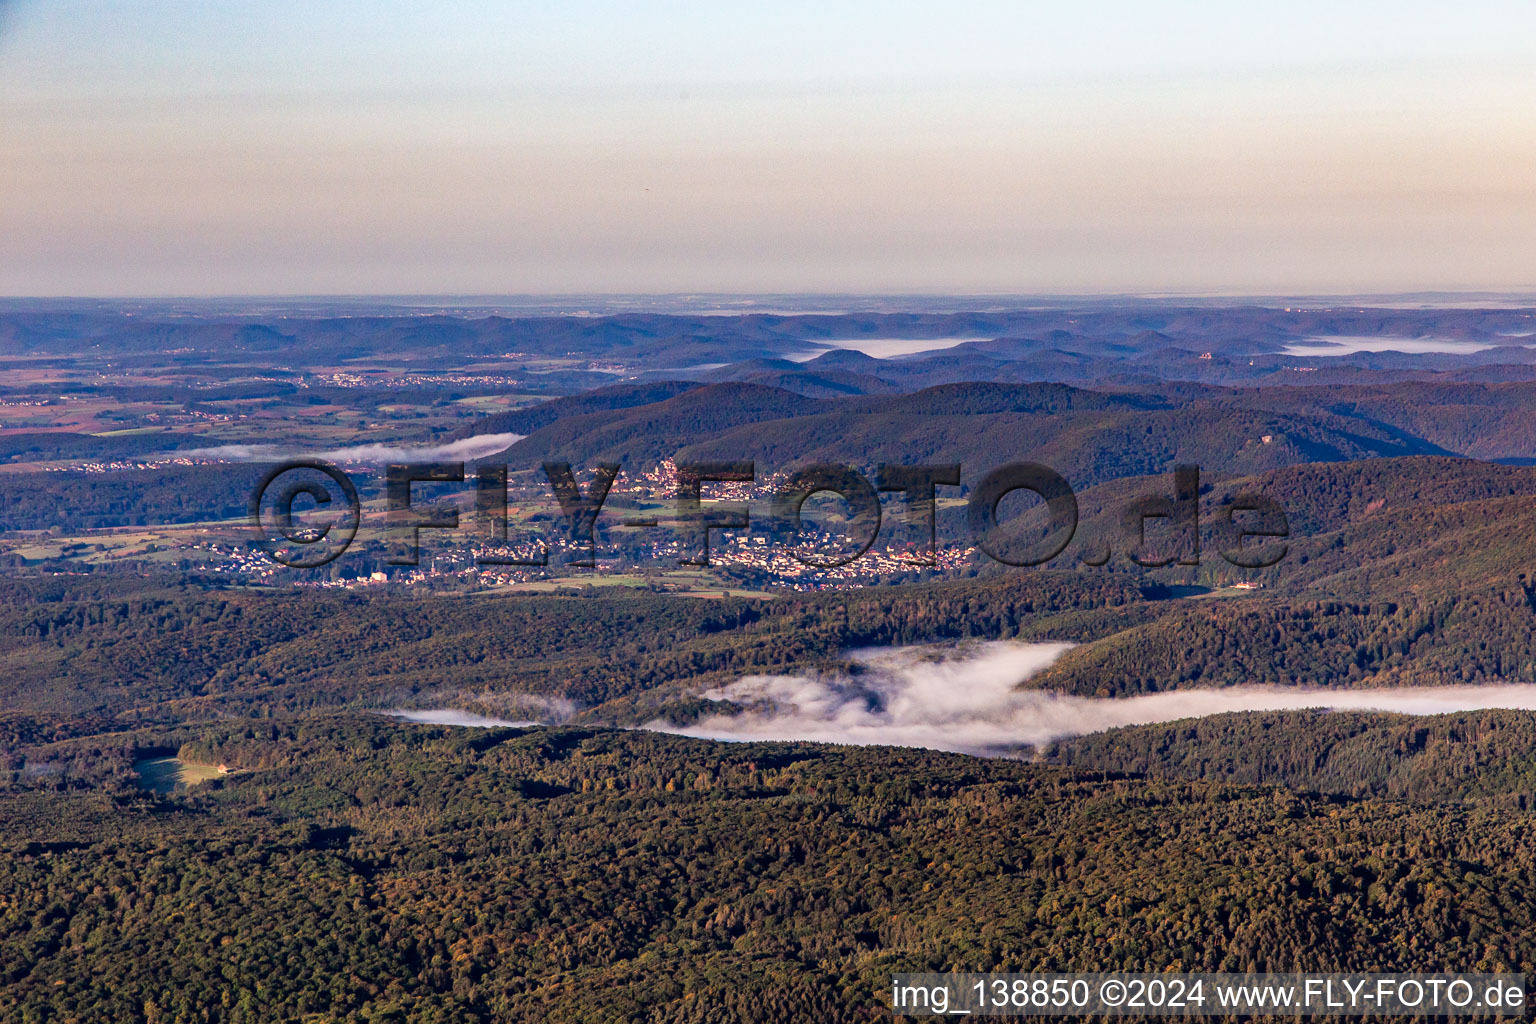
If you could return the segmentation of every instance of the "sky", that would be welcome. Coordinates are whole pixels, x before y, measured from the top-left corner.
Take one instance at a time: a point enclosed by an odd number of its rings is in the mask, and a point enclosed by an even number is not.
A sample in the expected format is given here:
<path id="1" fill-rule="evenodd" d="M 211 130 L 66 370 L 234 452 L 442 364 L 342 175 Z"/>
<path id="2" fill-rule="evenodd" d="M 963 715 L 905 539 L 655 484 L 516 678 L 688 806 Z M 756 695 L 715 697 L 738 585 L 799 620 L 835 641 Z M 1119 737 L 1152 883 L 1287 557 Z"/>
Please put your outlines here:
<path id="1" fill-rule="evenodd" d="M 1152 293 L 1285 294 L 1536 289 L 1536 5 L 1527 3 L 1291 2 L 866 3 L 396 2 L 389 0 L 0 0 L 0 294 L 24 296 L 655 293 Z"/>

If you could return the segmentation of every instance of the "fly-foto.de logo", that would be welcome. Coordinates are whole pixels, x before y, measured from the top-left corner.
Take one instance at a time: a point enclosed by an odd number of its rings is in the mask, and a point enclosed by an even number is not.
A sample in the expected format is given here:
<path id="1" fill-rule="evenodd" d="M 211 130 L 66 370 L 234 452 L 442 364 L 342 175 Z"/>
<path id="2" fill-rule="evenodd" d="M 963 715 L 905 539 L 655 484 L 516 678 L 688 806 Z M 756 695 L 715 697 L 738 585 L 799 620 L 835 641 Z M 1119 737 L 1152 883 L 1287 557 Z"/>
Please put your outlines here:
<path id="1" fill-rule="evenodd" d="M 709 566 L 712 533 L 761 529 L 807 567 L 836 568 L 862 557 L 877 540 L 885 514 L 882 493 L 898 502 L 916 539 L 910 559 L 915 566 L 935 565 L 940 499 L 963 485 L 960 464 L 879 465 L 872 480 L 853 466 L 819 463 L 776 475 L 767 501 L 712 500 L 705 495 L 706 485 L 753 485 L 758 479 L 754 461 L 677 463 L 670 509 L 639 514 L 607 512 L 623 527 L 673 531 L 679 565 Z M 1235 567 L 1258 570 L 1285 558 L 1290 527 L 1283 508 L 1266 495 L 1244 492 L 1229 497 L 1202 523 L 1200 469 L 1182 464 L 1174 469 L 1168 493 L 1143 493 L 1123 503 L 1113 514 L 1131 561 L 1142 567 L 1200 564 L 1202 525 L 1211 528 L 1219 556 Z M 355 540 L 364 515 L 358 488 L 348 473 L 321 459 L 295 459 L 273 467 L 258 483 L 249 502 L 249 519 L 258 543 L 274 561 L 295 568 L 317 568 L 336 560 Z M 1010 566 L 1039 566 L 1069 551 L 1078 535 L 1079 499 L 1064 477 L 1038 462 L 1012 462 L 991 470 L 969 487 L 963 499 L 964 527 L 973 546 L 989 558 Z M 457 508 L 423 508 L 413 502 L 413 485 L 466 483 L 463 462 L 391 464 L 385 468 L 383 524 L 396 548 L 389 564 L 418 565 L 422 530 L 458 530 L 462 524 Z M 559 510 L 557 530 L 572 553 L 567 565 L 594 565 L 597 549 L 596 528 L 621 467 L 611 462 L 592 466 L 584 486 L 569 463 L 547 462 L 541 472 Z M 490 550 L 509 546 L 508 466 L 481 463 L 472 475 L 479 540 Z M 812 495 L 838 496 L 848 508 L 835 551 L 809 544 L 803 510 Z M 477 565 L 548 566 L 551 536 L 530 554 L 488 550 L 476 555 Z M 1040 508 L 1024 529 L 1015 517 L 1000 520 L 999 507 L 1016 492 L 1034 496 Z M 1075 557 L 1086 565 L 1104 565 L 1115 555 L 1108 542 L 1079 542 Z M 1161 535 L 1156 545 L 1149 543 L 1148 529 L 1155 524 Z"/>

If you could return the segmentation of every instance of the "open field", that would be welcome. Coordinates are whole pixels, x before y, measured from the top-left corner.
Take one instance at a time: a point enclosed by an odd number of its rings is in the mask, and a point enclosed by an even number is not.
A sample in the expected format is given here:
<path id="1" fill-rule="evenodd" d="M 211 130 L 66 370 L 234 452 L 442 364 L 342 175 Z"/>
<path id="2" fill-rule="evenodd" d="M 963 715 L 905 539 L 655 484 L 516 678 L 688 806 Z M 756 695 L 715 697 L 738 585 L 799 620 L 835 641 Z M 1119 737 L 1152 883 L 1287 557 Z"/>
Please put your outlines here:
<path id="1" fill-rule="evenodd" d="M 178 786 L 191 786 L 225 774 L 215 765 L 187 763 L 175 757 L 142 760 L 134 763 L 134 768 L 138 775 L 142 786 L 157 793 L 166 794 L 174 792 Z"/>

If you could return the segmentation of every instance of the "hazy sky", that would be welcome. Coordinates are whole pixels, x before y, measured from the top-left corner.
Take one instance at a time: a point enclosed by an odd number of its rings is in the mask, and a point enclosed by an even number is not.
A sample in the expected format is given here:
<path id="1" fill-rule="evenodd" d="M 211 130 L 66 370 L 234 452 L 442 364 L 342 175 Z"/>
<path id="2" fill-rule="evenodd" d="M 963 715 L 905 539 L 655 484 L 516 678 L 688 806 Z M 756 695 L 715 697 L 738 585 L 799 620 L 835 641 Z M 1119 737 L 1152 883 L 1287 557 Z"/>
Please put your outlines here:
<path id="1" fill-rule="evenodd" d="M 1380 2 L 773 3 L 397 3 L 384 0 L 0 0 L 0 294 L 37 295 L 770 291 L 1077 292 L 1134 291 L 1329 292 L 1536 288 L 1536 4 Z"/>

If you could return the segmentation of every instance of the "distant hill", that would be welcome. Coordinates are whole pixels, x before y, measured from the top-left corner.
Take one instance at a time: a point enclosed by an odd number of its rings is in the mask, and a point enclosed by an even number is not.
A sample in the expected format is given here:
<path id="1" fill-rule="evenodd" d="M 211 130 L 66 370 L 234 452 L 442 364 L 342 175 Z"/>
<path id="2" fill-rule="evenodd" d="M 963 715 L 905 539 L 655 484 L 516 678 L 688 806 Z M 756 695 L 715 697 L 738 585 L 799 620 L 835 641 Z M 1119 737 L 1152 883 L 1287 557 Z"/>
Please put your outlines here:
<path id="1" fill-rule="evenodd" d="M 938 386 L 907 395 L 812 398 L 787 390 L 737 382 L 695 388 L 660 402 L 562 415 L 507 450 L 507 458 L 522 468 L 554 457 L 580 462 L 612 459 L 643 464 L 667 457 L 694 460 L 755 459 L 768 471 L 810 461 L 844 462 L 870 468 L 880 462 L 961 462 L 972 479 L 1005 461 L 1041 461 L 1083 487 L 1119 477 L 1163 471 L 1177 461 L 1196 462 L 1215 471 L 1246 474 L 1307 462 L 1437 453 L 1439 449 L 1397 431 L 1319 411 L 1306 415 L 1275 413 L 1214 400 L 1177 406 L 1155 395 L 1096 392 L 1057 384 L 964 383 Z M 537 406 L 521 419 L 503 415 L 493 422 L 501 429 L 542 416 Z M 576 408 L 575 402 L 560 399 L 552 413 Z M 642 393 L 625 391 L 626 401 Z"/>
<path id="2" fill-rule="evenodd" d="M 471 424 L 449 435 L 449 440 L 489 434 L 514 433 L 529 435 L 560 419 L 596 412 L 631 408 L 665 401 L 701 385 L 687 381 L 664 380 L 637 384 L 621 384 L 598 388 L 576 395 L 554 399 L 526 408 L 493 414 L 476 420 Z"/>
<path id="3" fill-rule="evenodd" d="M 1388 385 L 1315 388 L 1270 388 L 1236 400 L 1246 405 L 1303 414 L 1324 412 L 1400 431 L 1402 436 L 1417 438 L 1445 450 L 1483 459 L 1536 458 L 1536 383 L 1525 381 L 1490 383 L 1408 381 Z"/>
<path id="4" fill-rule="evenodd" d="M 1114 540 L 1116 558 L 1099 572 L 1217 587 L 1246 579 L 1264 584 L 1262 589 L 1239 597 L 1228 591 L 1163 601 L 1155 618 L 1104 634 L 1065 655 L 1027 685 L 1084 694 L 1126 694 L 1175 688 L 1242 685 L 1389 686 L 1536 681 L 1536 645 L 1530 625 L 1536 610 L 1536 470 L 1454 459 L 1413 458 L 1290 467 L 1251 477 L 1214 481 L 1201 502 L 1207 531 L 1200 567 L 1141 571 L 1128 563 L 1122 538 Z M 1271 568 L 1256 571 L 1233 568 L 1216 553 L 1209 529 L 1225 495 L 1249 491 L 1265 494 L 1285 508 L 1292 530 L 1286 557 Z M 1083 492 L 1079 502 L 1085 524 L 1102 520 L 1136 493 L 1170 491 L 1168 478 L 1124 481 Z M 1069 551 L 1057 564 L 1069 565 L 1076 552 Z"/>
<path id="5" fill-rule="evenodd" d="M 822 407 L 820 401 L 787 391 L 749 383 L 728 383 L 688 389 L 666 400 L 643 405 L 563 417 L 514 444 L 504 455 L 513 464 L 526 468 L 554 458 L 576 462 L 617 461 L 623 463 L 653 464 L 680 451 L 698 438 L 720 435 L 734 428 L 807 416 Z"/>
<path id="6" fill-rule="evenodd" d="M 966 339 L 954 349 L 883 361 L 880 370 L 846 354 L 806 372 L 840 368 L 878 375 L 914 387 L 962 379 L 1020 379 L 1019 374 L 1087 382 L 1144 360 L 1159 377 L 1221 383 L 1256 381 L 1300 369 L 1317 377 L 1293 376 L 1290 383 L 1317 383 L 1346 366 L 1400 374 L 1536 364 L 1536 353 L 1518 340 L 1530 330 L 1530 312 L 1506 308 L 1283 309 L 1248 303 L 1178 304 L 1085 299 L 1079 304 L 953 312 L 873 312 L 717 315 L 635 312 L 612 315 L 523 316 L 437 313 L 398 315 L 224 315 L 113 308 L 104 303 L 28 311 L 0 311 L 0 354 L 119 360 L 132 355 L 174 354 L 186 362 L 242 361 L 254 355 L 294 365 L 334 365 L 350 360 L 407 358 L 414 369 L 446 368 L 480 360 L 547 373 L 549 360 L 584 359 L 623 363 L 629 374 L 802 355 L 820 344 L 831 349 L 890 341 Z M 1323 357 L 1290 355 L 1285 350 L 1295 342 L 1341 337 L 1473 342 L 1488 348 L 1459 354 L 1368 352 Z"/>

